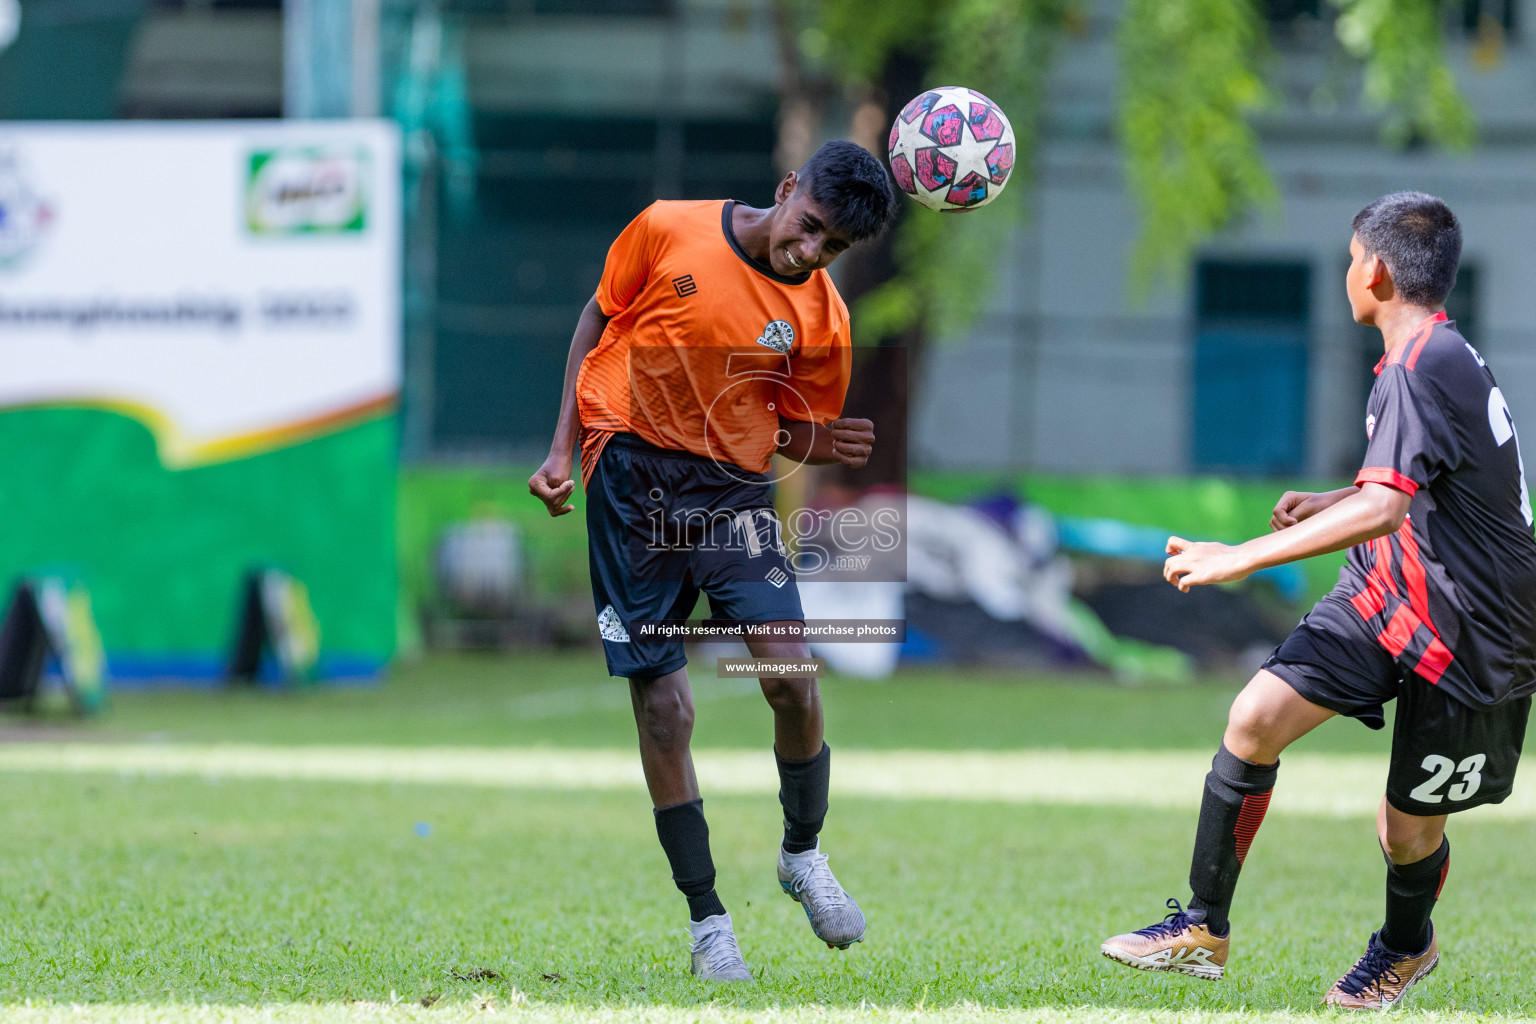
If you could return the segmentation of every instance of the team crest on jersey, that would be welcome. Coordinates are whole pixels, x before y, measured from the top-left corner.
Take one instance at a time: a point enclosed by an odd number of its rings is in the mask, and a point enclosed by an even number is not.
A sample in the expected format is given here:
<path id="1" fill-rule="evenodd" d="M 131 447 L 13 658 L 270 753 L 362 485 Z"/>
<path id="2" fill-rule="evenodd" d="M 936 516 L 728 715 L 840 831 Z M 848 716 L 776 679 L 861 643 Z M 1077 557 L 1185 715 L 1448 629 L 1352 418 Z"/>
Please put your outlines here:
<path id="1" fill-rule="evenodd" d="M 1376 417 L 1369 413 L 1366 419 L 1366 429 L 1368 440 L 1373 439 L 1374 430 L 1376 423 Z"/>
<path id="2" fill-rule="evenodd" d="M 794 343 L 794 329 L 786 320 L 773 320 L 766 325 L 762 335 L 756 339 L 757 344 L 764 346 L 786 355 L 791 351 Z"/>
<path id="3" fill-rule="evenodd" d="M 612 642 L 623 643 L 630 643 L 631 639 L 623 623 L 612 604 L 606 606 L 598 616 L 598 624 L 602 639 Z"/>

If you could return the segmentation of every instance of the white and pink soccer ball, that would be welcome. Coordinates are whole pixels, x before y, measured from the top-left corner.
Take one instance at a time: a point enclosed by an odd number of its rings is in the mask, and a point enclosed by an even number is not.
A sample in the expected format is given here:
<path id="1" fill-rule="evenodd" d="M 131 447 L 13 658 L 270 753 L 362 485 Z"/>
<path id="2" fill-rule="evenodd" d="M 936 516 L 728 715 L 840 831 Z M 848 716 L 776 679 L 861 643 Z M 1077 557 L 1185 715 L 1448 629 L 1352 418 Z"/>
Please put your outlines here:
<path id="1" fill-rule="evenodd" d="M 1009 121 L 998 106 L 982 94 L 964 87 L 949 86 L 927 90 L 909 102 L 895 120 L 889 138 L 889 161 L 896 185 L 919 203 L 931 209 L 948 212 L 976 209 L 992 201 L 1004 189 L 1015 161 L 1015 137 Z"/>

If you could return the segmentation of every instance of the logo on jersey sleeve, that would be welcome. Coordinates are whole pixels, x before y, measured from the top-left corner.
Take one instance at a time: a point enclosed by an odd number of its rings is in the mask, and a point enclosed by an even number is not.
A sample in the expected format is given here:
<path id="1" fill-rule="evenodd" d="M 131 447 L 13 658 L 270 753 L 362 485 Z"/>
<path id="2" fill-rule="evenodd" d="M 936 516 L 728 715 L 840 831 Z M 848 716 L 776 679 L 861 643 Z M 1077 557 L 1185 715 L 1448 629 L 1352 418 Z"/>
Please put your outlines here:
<path id="1" fill-rule="evenodd" d="M 1376 417 L 1372 414 L 1368 414 L 1365 422 L 1368 441 L 1373 438 L 1374 430 L 1376 423 Z"/>
<path id="2" fill-rule="evenodd" d="M 765 327 L 761 336 L 756 339 L 756 343 L 774 350 L 783 354 L 788 354 L 792 349 L 795 338 L 794 329 L 787 321 L 779 319 L 769 322 Z"/>

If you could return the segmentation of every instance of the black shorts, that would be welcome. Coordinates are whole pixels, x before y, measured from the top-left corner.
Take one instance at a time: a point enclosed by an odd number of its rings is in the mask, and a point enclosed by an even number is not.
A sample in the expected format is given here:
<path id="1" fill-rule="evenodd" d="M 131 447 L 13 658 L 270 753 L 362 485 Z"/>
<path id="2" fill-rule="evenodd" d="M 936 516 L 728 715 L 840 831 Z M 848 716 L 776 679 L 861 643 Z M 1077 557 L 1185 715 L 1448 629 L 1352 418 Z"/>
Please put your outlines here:
<path id="1" fill-rule="evenodd" d="M 1503 801 L 1511 792 L 1531 706 L 1530 696 L 1487 707 L 1468 705 L 1454 699 L 1415 673 L 1405 673 L 1390 653 L 1380 645 L 1345 598 L 1334 594 L 1324 597 L 1262 666 L 1282 679 L 1308 701 L 1359 720 L 1375 730 L 1384 727 L 1384 703 L 1398 699 L 1386 796 L 1392 806 L 1410 815 L 1433 816 Z"/>
<path id="2" fill-rule="evenodd" d="M 682 640 L 633 640 L 635 621 L 690 618 L 702 590 L 709 600 L 712 619 L 738 622 L 803 621 L 803 610 L 766 477 L 685 452 L 655 447 L 633 435 L 619 434 L 607 441 L 587 484 L 586 503 L 591 578 L 599 630 L 611 676 L 648 679 L 682 668 L 687 662 Z"/>

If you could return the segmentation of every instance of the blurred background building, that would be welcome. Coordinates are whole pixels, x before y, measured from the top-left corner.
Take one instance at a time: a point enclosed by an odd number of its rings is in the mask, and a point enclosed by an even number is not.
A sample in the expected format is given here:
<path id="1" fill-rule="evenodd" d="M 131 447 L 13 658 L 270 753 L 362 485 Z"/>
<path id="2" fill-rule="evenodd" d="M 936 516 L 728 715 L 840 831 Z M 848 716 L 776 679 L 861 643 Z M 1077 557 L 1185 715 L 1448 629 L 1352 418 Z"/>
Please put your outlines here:
<path id="1" fill-rule="evenodd" d="M 608 240 L 651 199 L 732 196 L 763 203 L 773 182 L 779 71 L 770 0 L 287 0 L 22 0 L 24 30 L 0 60 L 0 118 L 199 118 L 388 115 L 407 131 L 408 192 L 406 460 L 530 461 L 543 455 L 571 324 L 595 284 Z M 1469 248 L 1451 312 L 1494 361 L 1518 414 L 1536 387 L 1536 301 L 1525 286 L 1536 274 L 1536 58 L 1529 47 L 1526 0 L 1457 0 L 1449 37 L 1460 85 L 1481 123 L 1475 159 L 1417 147 L 1385 149 L 1357 99 L 1359 74 L 1333 39 L 1327 0 L 1266 0 L 1281 106 L 1259 119 L 1266 155 L 1282 189 L 1279 209 L 1228 232 L 1199 256 L 1185 287 L 1155 291 L 1148 303 L 1133 302 L 1124 281 L 1137 215 L 1125 191 L 1113 131 L 1115 2 L 1088 3 L 1051 80 L 1037 186 L 987 313 L 961 337 L 942 340 L 917 378 L 912 458 L 915 466 L 1090 472 L 1344 474 L 1362 446 L 1359 409 L 1378 342 L 1350 322 L 1340 286 L 1349 216 L 1370 196 L 1408 186 L 1444 195 L 1465 219 Z"/>
<path id="2" fill-rule="evenodd" d="M 0 0 L 17 32 L 0 54 L 0 121 L 384 118 L 398 126 L 402 145 L 400 327 L 403 338 L 398 529 L 401 644 L 419 641 L 417 613 L 451 619 L 456 583 L 436 577 L 469 562 L 470 604 L 538 611 L 531 626 L 485 634 L 537 639 L 561 634 L 559 602 L 586 636 L 585 562 L 579 516 L 551 525 L 520 483 L 547 451 L 571 329 L 597 282 L 608 242 L 654 198 L 733 198 L 764 205 L 778 176 L 784 43 L 772 0 L 19 0 Z M 1183 280 L 1136 299 L 1126 279 L 1139 216 L 1126 190 L 1115 134 L 1117 0 L 1077 3 L 1048 84 L 1035 181 L 1016 185 L 1010 202 L 1023 209 L 981 316 L 931 343 L 911 377 L 913 491 L 953 502 L 1012 487 L 1060 515 L 1116 518 L 1143 527 L 1234 539 L 1252 532 L 1272 497 L 1271 479 L 1348 477 L 1364 445 L 1363 410 L 1380 337 L 1351 323 L 1342 288 L 1351 215 L 1376 195 L 1407 187 L 1441 194 L 1463 218 L 1468 245 L 1450 313 L 1493 363 L 1516 418 L 1536 415 L 1536 115 L 1535 0 L 1456 0 L 1446 6 L 1446 39 L 1459 86 L 1479 122 L 1476 148 L 1459 156 L 1419 143 L 1383 144 L 1379 116 L 1360 101 L 1360 66 L 1341 51 L 1328 0 L 1263 0 L 1276 102 L 1256 122 L 1279 203 L 1224 232 L 1195 255 Z M 854 105 L 832 95 L 822 130 L 847 135 Z M 501 578 L 465 553 L 504 552 Z M 1326 588 L 1331 569 L 1307 570 L 1310 589 Z"/>
<path id="3" fill-rule="evenodd" d="M 1352 215 L 1377 195 L 1401 189 L 1428 191 L 1445 198 L 1463 221 L 1467 249 L 1448 312 L 1490 360 L 1519 414 L 1536 414 L 1536 249 L 1536 70 L 1523 0 L 1463 0 L 1446 34 L 1458 82 L 1479 120 L 1479 143 L 1470 155 L 1451 155 L 1423 146 L 1383 147 L 1376 117 L 1357 102 L 1359 70 L 1346 61 L 1326 19 L 1333 12 L 1326 0 L 1267 0 L 1279 106 L 1257 119 L 1265 156 L 1279 184 L 1279 209 L 1224 234 L 1197 257 L 1185 288 L 1155 291 L 1146 306 L 1130 301 L 1125 283 L 1138 216 L 1124 186 L 1114 130 L 1113 20 L 1093 17 L 1057 61 L 1029 223 L 1020 231 L 1003 289 L 988 316 L 956 343 L 938 349 L 921 381 L 913 460 L 920 464 L 1088 472 L 1351 475 L 1364 448 L 1363 408 L 1381 348 L 1380 333 L 1353 324 L 1342 287 Z"/>

